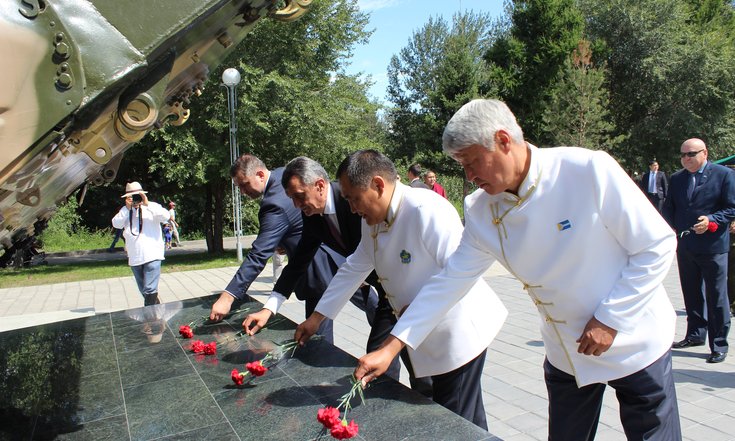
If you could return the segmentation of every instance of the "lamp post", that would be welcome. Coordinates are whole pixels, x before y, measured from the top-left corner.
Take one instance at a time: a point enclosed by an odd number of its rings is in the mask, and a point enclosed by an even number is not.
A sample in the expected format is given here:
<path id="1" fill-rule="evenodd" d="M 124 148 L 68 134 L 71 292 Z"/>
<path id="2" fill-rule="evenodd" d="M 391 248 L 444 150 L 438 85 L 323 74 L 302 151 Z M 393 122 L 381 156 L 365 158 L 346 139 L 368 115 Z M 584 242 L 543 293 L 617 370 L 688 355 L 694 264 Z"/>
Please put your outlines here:
<path id="1" fill-rule="evenodd" d="M 236 88 L 241 78 L 240 74 L 236 68 L 227 68 L 222 75 L 222 81 L 227 90 L 228 105 L 230 117 L 229 118 L 229 131 L 230 145 L 231 165 L 240 157 L 236 134 L 237 130 L 236 113 Z M 232 188 L 233 222 L 233 228 L 235 233 L 236 239 L 237 258 L 239 262 L 243 262 L 242 247 L 240 239 L 242 230 L 241 211 L 241 199 L 239 189 L 234 182 L 231 182 Z"/>

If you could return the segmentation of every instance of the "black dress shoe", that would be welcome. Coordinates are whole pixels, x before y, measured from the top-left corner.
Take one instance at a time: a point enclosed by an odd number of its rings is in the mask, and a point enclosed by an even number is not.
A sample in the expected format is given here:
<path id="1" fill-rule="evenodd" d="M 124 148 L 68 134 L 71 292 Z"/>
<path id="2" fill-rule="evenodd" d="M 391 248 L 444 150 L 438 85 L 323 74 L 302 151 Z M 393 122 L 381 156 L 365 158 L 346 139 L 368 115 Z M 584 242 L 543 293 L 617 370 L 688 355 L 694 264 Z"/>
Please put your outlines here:
<path id="1" fill-rule="evenodd" d="M 673 343 L 672 348 L 676 349 L 680 349 L 690 347 L 702 346 L 706 343 L 702 342 L 704 341 L 700 342 L 693 341 L 687 338 L 684 339 L 678 342 Z"/>
<path id="2" fill-rule="evenodd" d="M 707 358 L 706 362 L 709 363 L 719 363 L 724 361 L 728 353 L 724 352 L 712 352 L 710 356 Z"/>

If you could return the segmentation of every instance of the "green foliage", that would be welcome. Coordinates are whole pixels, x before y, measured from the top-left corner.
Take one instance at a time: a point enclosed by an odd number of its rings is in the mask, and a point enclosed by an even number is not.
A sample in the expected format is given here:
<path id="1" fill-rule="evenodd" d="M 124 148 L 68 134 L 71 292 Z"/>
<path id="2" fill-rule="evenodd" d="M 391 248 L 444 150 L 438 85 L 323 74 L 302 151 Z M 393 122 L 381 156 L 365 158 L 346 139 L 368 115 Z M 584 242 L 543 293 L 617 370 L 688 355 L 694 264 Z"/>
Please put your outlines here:
<path id="1" fill-rule="evenodd" d="M 109 247 L 113 237 L 108 229 L 104 230 L 90 231 L 87 227 L 83 226 L 81 217 L 78 213 L 78 203 L 73 194 L 58 209 L 39 238 L 45 252 L 53 252 L 79 250 L 98 249 Z"/>
<path id="2" fill-rule="evenodd" d="M 582 41 L 571 57 L 566 62 L 554 87 L 550 89 L 542 116 L 542 127 L 551 145 L 578 146 L 594 149 L 602 149 L 616 156 L 616 150 L 622 140 L 622 136 L 614 136 L 615 128 L 610 122 L 610 116 L 608 110 L 608 94 L 604 86 L 605 69 L 594 67 L 590 60 L 591 55 L 588 42 Z"/>
<path id="3" fill-rule="evenodd" d="M 721 23 L 732 23 L 733 7 L 723 3 L 674 0 L 611 0 L 586 0 L 581 2 L 588 20 L 588 33 L 605 50 L 601 54 L 601 61 L 605 62 L 608 70 L 607 81 L 610 94 L 610 112 L 620 133 L 629 137 L 618 156 L 626 162 L 637 163 L 642 170 L 649 159 L 656 157 L 665 171 L 679 169 L 678 147 L 686 138 L 699 137 L 707 141 L 710 157 L 717 158 L 731 152 L 735 139 L 735 50 L 732 27 L 724 28 Z"/>
<path id="4" fill-rule="evenodd" d="M 511 24 L 506 33 L 498 35 L 486 54 L 486 60 L 491 65 L 490 72 L 491 81 L 495 84 L 498 90 L 498 96 L 506 102 L 516 115 L 527 139 L 539 144 L 549 143 L 544 137 L 541 127 L 541 117 L 542 107 L 538 105 L 545 100 L 550 86 L 564 66 L 565 61 L 575 48 L 582 37 L 583 25 L 583 17 L 576 5 L 576 0 L 514 0 L 510 9 Z"/>
<path id="5" fill-rule="evenodd" d="M 490 19 L 488 15 L 468 12 L 453 16 L 451 29 L 443 18 L 433 18 L 421 29 L 415 32 L 400 54 L 392 57 L 388 70 L 388 96 L 394 107 L 389 109 L 387 118 L 390 124 L 389 141 L 389 155 L 395 159 L 411 160 L 423 154 L 441 151 L 441 138 L 445 123 L 467 101 L 487 93 L 486 68 L 482 56 L 489 46 Z"/>
<path id="6" fill-rule="evenodd" d="M 334 170 L 346 153 L 363 148 L 381 148 L 383 135 L 376 116 L 379 105 L 367 99 L 368 84 L 341 72 L 341 67 L 355 44 L 365 41 L 369 34 L 364 30 L 368 17 L 360 12 L 355 0 L 325 0 L 313 2 L 309 12 L 295 22 L 283 23 L 272 20 L 262 20 L 221 67 L 211 72 L 204 94 L 193 102 L 189 120 L 183 127 L 168 127 L 154 135 L 150 166 L 151 171 L 158 172 L 181 189 L 176 198 L 190 198 L 187 212 L 178 212 L 188 229 L 208 232 L 214 244 L 221 243 L 221 231 L 231 226 L 229 119 L 225 88 L 220 85 L 222 70 L 233 65 L 241 72 L 241 80 L 236 90 L 237 139 L 240 152 L 256 154 L 271 168 L 281 167 L 294 156 L 307 155 L 322 163 L 327 170 Z M 243 227 L 248 232 L 257 232 L 257 204 L 243 201 Z M 181 160 L 174 163 L 169 160 L 175 157 Z"/>

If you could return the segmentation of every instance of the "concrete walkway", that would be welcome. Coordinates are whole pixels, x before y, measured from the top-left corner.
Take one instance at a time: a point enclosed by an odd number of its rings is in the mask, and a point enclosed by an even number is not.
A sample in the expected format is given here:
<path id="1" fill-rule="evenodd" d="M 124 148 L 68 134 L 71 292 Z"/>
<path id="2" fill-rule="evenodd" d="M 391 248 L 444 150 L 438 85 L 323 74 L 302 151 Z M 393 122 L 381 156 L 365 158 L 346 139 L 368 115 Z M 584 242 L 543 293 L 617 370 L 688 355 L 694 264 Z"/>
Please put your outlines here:
<path id="1" fill-rule="evenodd" d="M 484 277 L 501 297 L 509 311 L 509 316 L 503 328 L 489 349 L 483 379 L 484 399 L 491 433 L 505 440 L 547 440 L 547 403 L 542 366 L 544 350 L 540 337 L 537 312 L 517 281 L 499 266 L 493 266 Z M 73 318 L 142 306 L 142 300 L 132 276 L 119 278 L 18 288 L 0 289 L 0 331 Z M 709 350 L 705 347 L 673 351 L 674 368 L 684 440 L 735 441 L 735 355 L 716 365 L 704 363 Z M 161 302 L 169 302 L 218 293 L 229 281 L 236 267 L 163 274 L 160 284 Z M 348 303 L 335 324 L 335 344 L 356 357 L 363 355 L 368 329 L 363 313 Z M 596 440 L 625 440 L 620 421 L 614 391 L 607 391 Z M 677 270 L 674 265 L 665 281 L 665 285 L 679 316 L 677 323 L 677 338 L 683 337 L 686 324 Z M 251 288 L 250 295 L 263 302 L 272 287 L 272 272 L 269 265 Z M 124 252 L 47 258 L 50 265 L 76 261 L 117 258 L 124 259 Z M 280 312 L 297 323 L 303 321 L 303 304 L 290 299 Z M 171 253 L 200 252 L 205 249 L 203 241 L 192 241 Z M 234 249 L 234 240 L 227 239 L 225 248 Z M 248 247 L 252 238 L 245 238 L 243 246 Z M 402 381 L 408 380 L 404 370 Z"/>

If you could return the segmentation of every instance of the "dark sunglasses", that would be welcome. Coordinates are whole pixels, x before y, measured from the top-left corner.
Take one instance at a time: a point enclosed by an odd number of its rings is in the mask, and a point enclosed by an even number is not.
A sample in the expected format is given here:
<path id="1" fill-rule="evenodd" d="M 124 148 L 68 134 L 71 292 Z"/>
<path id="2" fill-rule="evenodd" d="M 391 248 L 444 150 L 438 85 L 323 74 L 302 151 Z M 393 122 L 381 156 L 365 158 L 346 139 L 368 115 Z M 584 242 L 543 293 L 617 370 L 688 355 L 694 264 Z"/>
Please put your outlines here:
<path id="1" fill-rule="evenodd" d="M 680 154 L 681 158 L 688 157 L 692 158 L 703 151 L 705 150 L 703 148 L 702 150 L 689 152 L 681 152 Z"/>

